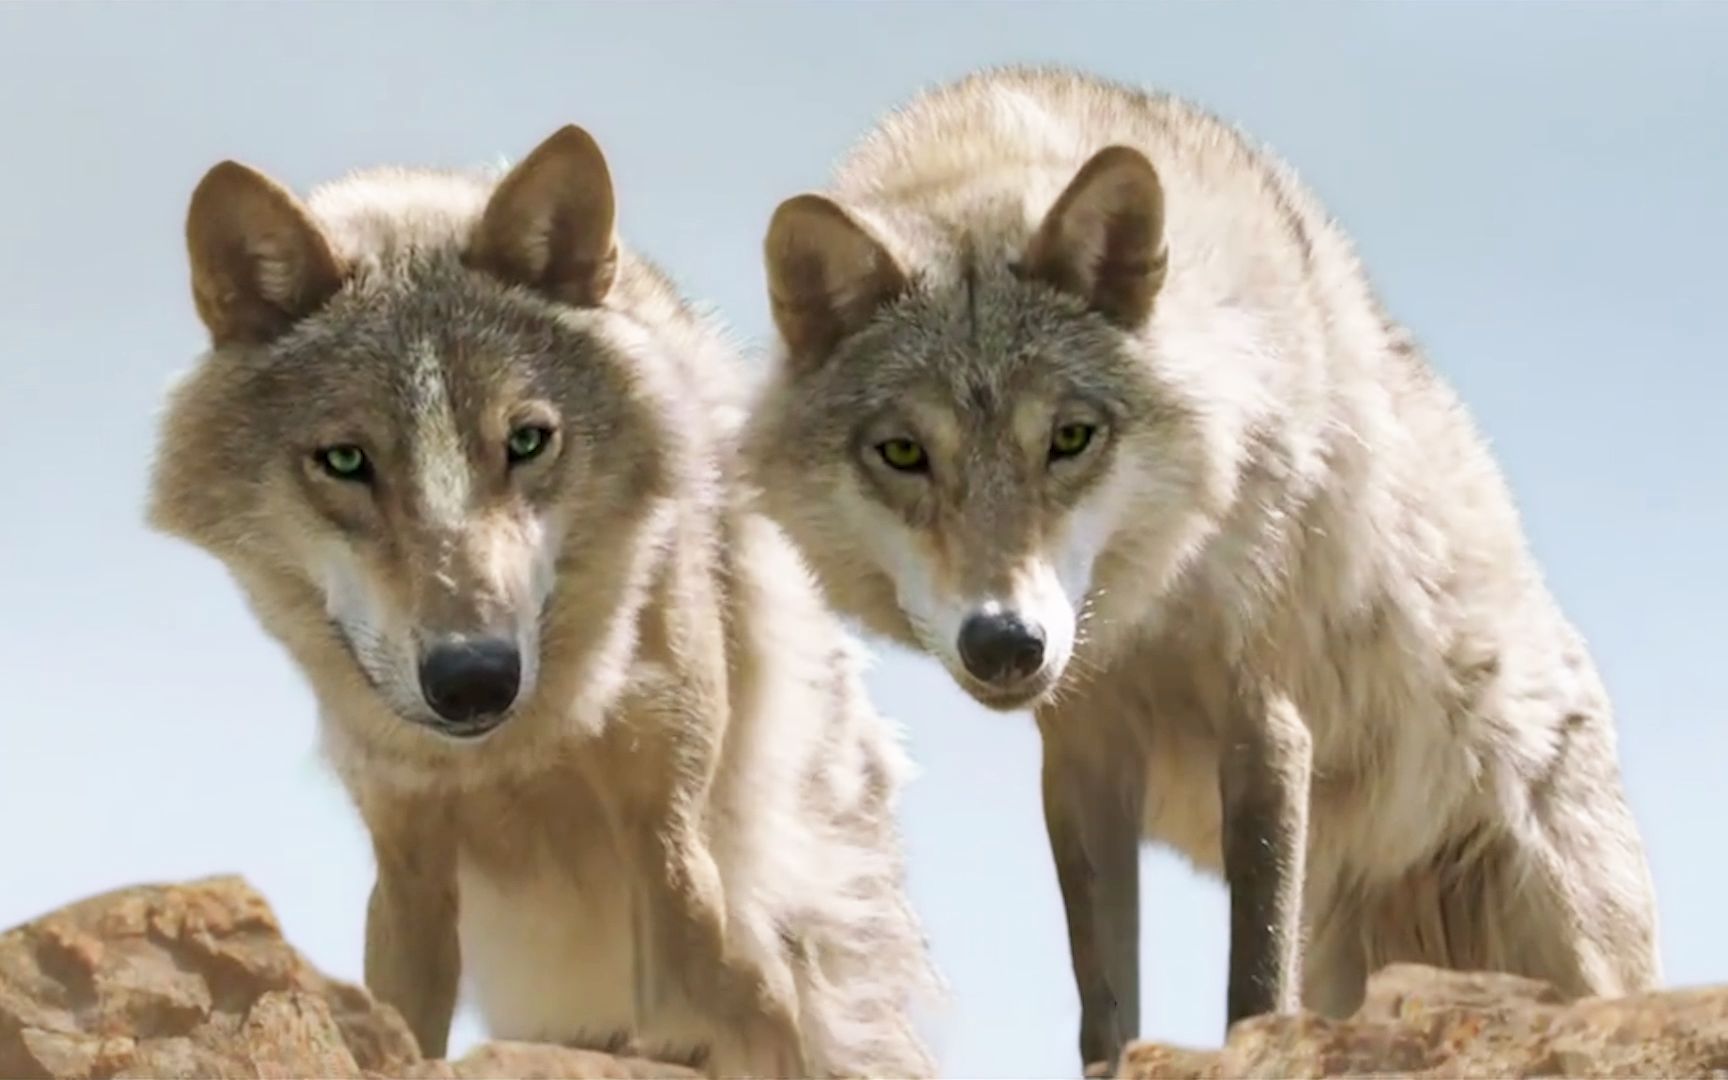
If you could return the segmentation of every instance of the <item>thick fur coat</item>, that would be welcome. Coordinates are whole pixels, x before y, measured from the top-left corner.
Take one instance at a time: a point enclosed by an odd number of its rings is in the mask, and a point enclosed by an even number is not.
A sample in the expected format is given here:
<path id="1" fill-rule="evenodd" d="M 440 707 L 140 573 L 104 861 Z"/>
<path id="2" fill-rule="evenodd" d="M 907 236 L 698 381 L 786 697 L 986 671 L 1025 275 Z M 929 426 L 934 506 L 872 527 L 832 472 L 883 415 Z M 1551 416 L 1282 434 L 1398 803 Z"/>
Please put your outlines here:
<path id="1" fill-rule="evenodd" d="M 1659 979 L 1652 880 L 1619 775 L 1611 706 L 1585 644 L 1544 584 L 1503 477 L 1462 405 L 1376 296 L 1344 232 L 1276 156 L 1184 101 L 1060 70 L 996 70 L 925 92 L 881 121 L 840 163 L 828 188 L 781 204 L 764 243 L 780 358 L 748 425 L 748 456 L 765 505 L 805 551 L 831 602 L 878 632 L 937 657 L 976 699 L 1002 710 L 1032 706 L 1044 739 L 1046 821 L 1067 910 L 1087 1062 L 1111 1058 L 1138 1027 L 1136 844 L 1143 834 L 1228 879 L 1232 908 L 1229 1019 L 1306 1004 L 1339 1015 L 1360 1002 L 1365 974 L 1392 960 L 1508 970 L 1549 979 L 1570 995 L 1647 989 Z"/>
<path id="2" fill-rule="evenodd" d="M 227 564 L 265 628 L 291 651 L 317 692 L 324 745 L 373 837 L 379 871 L 367 922 L 366 983 L 404 1013 L 429 1056 L 443 1053 L 460 977 L 468 981 L 493 1037 L 570 1042 L 698 1063 L 715 1075 L 922 1076 L 933 1068 L 908 1011 L 935 979 L 905 892 L 894 806 L 907 769 L 894 731 L 865 698 L 858 655 L 780 531 L 741 504 L 731 467 L 741 396 L 737 357 L 718 328 L 683 302 L 664 276 L 616 242 L 611 177 L 592 138 L 566 127 L 504 176 L 374 169 L 315 190 L 306 203 L 244 165 L 218 164 L 194 193 L 187 228 L 195 298 L 214 345 L 173 391 L 163 423 L 149 515 L 156 526 L 206 548 Z"/>

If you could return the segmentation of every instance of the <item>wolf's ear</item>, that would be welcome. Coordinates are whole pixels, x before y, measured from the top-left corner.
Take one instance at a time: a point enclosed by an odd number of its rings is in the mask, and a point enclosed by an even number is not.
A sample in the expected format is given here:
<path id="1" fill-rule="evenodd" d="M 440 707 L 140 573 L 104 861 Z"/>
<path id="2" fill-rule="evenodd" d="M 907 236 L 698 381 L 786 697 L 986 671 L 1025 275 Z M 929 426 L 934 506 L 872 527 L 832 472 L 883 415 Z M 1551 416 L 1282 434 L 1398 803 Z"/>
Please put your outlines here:
<path id="1" fill-rule="evenodd" d="M 818 195 L 802 194 L 780 203 L 771 220 L 763 246 L 773 319 L 795 362 L 819 363 L 843 337 L 861 327 L 878 308 L 906 289 L 907 279 L 891 255 L 869 231 L 833 201 Z"/>
<path id="2" fill-rule="evenodd" d="M 216 346 L 240 343 L 259 344 L 272 340 L 325 302 L 341 285 L 345 271 L 322 232 L 293 193 L 255 170 L 233 161 L 224 161 L 209 169 L 191 196 L 185 228 L 195 305 Z"/>
<path id="3" fill-rule="evenodd" d="M 468 263 L 505 281 L 529 287 L 556 301 L 580 307 L 601 305 L 613 286 L 617 270 L 614 191 L 607 163 L 596 141 L 582 128 L 568 124 L 547 138 L 499 182 L 473 235 L 468 254 Z"/>
<path id="4" fill-rule="evenodd" d="M 1030 242 L 1022 262 L 1022 272 L 1077 297 L 1118 324 L 1133 329 L 1144 322 L 1165 279 L 1168 259 L 1164 236 L 1164 194 L 1156 170 L 1141 152 L 1125 146 L 1110 146 L 1098 152 L 1083 165 L 1053 205 Z"/>

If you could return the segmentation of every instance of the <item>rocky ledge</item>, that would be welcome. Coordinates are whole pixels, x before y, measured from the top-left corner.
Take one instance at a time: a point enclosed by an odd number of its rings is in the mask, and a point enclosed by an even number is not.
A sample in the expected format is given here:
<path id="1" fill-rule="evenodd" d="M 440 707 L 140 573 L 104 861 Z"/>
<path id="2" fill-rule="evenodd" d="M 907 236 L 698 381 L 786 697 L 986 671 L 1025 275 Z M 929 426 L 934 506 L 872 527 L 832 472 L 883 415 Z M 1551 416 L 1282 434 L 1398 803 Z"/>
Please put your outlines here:
<path id="1" fill-rule="evenodd" d="M 1119 1076 L 1139 1080 L 1246 1080 L 1250 1078 L 1389 1076 L 1450 1078 L 1625 1077 L 1728 1079 L 1728 987 L 1669 991 L 1612 999 L 1590 999 L 1566 1004 L 1549 984 L 1508 975 L 1452 972 L 1414 965 L 1390 965 L 1371 977 L 1364 1005 L 1350 1019 L 1330 1021 L 1311 1014 L 1256 1018 L 1234 1025 L 1223 1050 L 1200 1051 L 1141 1042 L 1127 1050 Z"/>
<path id="2" fill-rule="evenodd" d="M 214 878 L 178 886 L 130 888 L 90 898 L 0 935 L 0 1078 L 203 1077 L 399 1077 L 423 1080 L 692 1077 L 694 1073 L 671 1065 L 555 1046 L 494 1041 L 455 1061 L 426 1061 L 399 1015 L 358 987 L 324 977 L 284 940 L 267 902 L 237 878 Z M 1565 1003 L 1546 984 L 1513 977 L 1395 965 L 1373 976 L 1364 1008 L 1348 1020 L 1330 1021 L 1310 1015 L 1259 1018 L 1236 1025 L 1222 1050 L 1193 1050 L 1148 1042 L 1129 1048 L 1119 1075 L 1134 1078 L 1200 1078 L 1392 1076 L 1457 1077 L 1711 1077 L 1728 1080 L 1728 986 Z"/>
<path id="3" fill-rule="evenodd" d="M 324 977 L 285 941 L 266 901 L 238 878 L 214 878 L 177 886 L 132 888 L 96 896 L 0 934 L 0 1077 L 81 1080 L 111 1077 L 320 1078 L 400 1077 L 418 1080 L 476 1080 L 484 1077 L 575 1078 L 693 1077 L 693 1072 L 668 1065 L 555 1046 L 490 1042 L 458 1061 L 425 1061 L 400 1015 L 361 988 Z"/>

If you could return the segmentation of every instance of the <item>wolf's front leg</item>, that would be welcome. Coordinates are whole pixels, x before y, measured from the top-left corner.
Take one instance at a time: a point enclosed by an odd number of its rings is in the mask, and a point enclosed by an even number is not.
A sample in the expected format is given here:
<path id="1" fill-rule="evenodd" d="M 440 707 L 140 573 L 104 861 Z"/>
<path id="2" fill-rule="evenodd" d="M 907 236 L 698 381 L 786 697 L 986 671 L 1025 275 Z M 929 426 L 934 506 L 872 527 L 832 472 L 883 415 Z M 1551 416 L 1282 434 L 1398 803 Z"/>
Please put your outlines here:
<path id="1" fill-rule="evenodd" d="M 1231 919 L 1226 1027 L 1255 1014 L 1296 1011 L 1300 1006 L 1301 940 L 1301 903 L 1305 876 L 1312 737 L 1295 707 L 1285 696 L 1250 693 L 1230 719 L 1221 753 L 1220 774 L 1224 870 L 1230 896 Z"/>
<path id="2" fill-rule="evenodd" d="M 798 1001 L 790 963 L 782 953 L 739 947 L 737 918 L 730 919 L 724 884 L 712 855 L 696 828 L 674 824 L 643 838 L 637 961 L 638 1013 L 643 1020 L 664 1007 L 691 1009 L 704 1018 L 715 1035 L 706 1070 L 716 1077 L 793 1077 L 806 1075 L 807 1067 L 798 1018 Z"/>
<path id="3" fill-rule="evenodd" d="M 1046 827 L 1065 911 L 1073 972 L 1081 1003 L 1080 1054 L 1088 1074 L 1101 1068 L 1114 1075 L 1122 1048 L 1139 1035 L 1139 850 L 1142 800 L 1139 778 L 1127 779 L 1118 756 L 1100 752 L 1104 747 L 1063 717 L 1039 713 L 1043 745 L 1042 794 Z"/>
<path id="4" fill-rule="evenodd" d="M 436 825 L 426 829 L 427 817 L 416 822 L 413 814 L 375 806 L 365 809 L 377 863 L 377 876 L 368 902 L 364 958 L 364 981 L 370 992 L 399 1011 L 428 1059 L 444 1058 L 456 1000 L 460 971 L 454 850 L 447 834 L 440 835 Z"/>
<path id="5" fill-rule="evenodd" d="M 658 667 L 638 661 L 638 675 L 619 706 L 607 739 L 582 760 L 596 791 L 606 792 L 611 825 L 630 864 L 635 898 L 635 1009 L 638 1028 L 653 1028 L 658 1015 L 694 1012 L 712 1038 L 706 1071 L 713 1076 L 801 1077 L 806 1071 L 792 968 L 776 932 L 750 934 L 757 909 L 732 910 L 753 898 L 730 896 L 708 838 L 713 792 L 728 721 L 719 678 L 706 684 L 669 666 Z"/>

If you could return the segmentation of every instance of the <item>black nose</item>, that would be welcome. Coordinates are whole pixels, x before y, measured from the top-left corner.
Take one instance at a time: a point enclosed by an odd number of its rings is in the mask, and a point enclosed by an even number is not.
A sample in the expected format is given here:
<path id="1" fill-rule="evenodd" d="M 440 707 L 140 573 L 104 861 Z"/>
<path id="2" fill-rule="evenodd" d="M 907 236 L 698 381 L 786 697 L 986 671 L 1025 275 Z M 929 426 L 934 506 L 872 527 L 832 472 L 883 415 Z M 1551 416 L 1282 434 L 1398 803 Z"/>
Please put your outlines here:
<path id="1" fill-rule="evenodd" d="M 423 695 L 433 710 L 447 721 L 460 724 L 503 713 L 513 704 L 519 688 L 521 669 L 520 654 L 512 642 L 496 639 L 477 639 L 439 643 L 426 652 L 420 661 L 419 676 Z"/>
<path id="2" fill-rule="evenodd" d="M 1045 636 L 1040 627 L 1026 623 L 1016 614 L 1004 611 L 975 614 L 963 621 L 958 638 L 958 650 L 966 670 L 982 682 L 993 684 L 1012 684 L 1033 675 L 1043 665 Z"/>

